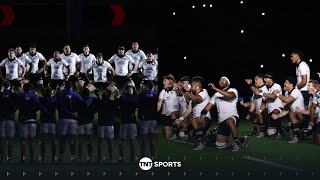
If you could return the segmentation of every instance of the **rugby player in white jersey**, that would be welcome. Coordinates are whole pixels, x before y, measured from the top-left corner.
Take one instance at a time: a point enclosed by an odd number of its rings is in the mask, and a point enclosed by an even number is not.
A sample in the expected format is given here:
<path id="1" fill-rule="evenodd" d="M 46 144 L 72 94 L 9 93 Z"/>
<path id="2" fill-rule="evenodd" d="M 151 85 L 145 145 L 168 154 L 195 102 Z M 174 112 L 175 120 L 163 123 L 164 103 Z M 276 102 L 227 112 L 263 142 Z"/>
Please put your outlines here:
<path id="1" fill-rule="evenodd" d="M 193 78 L 192 79 L 192 80 L 190 92 L 186 91 L 188 90 L 181 86 L 179 88 L 187 100 L 188 99 L 192 101 L 192 115 L 191 124 L 193 128 L 194 146 L 194 150 L 202 150 L 204 147 L 204 137 L 207 130 L 210 127 L 211 123 L 211 116 L 210 112 L 206 112 L 203 119 L 200 118 L 202 114 L 201 113 L 204 108 L 208 103 L 210 99 L 210 97 L 206 89 L 203 88 L 204 80 L 202 77 L 197 76 Z"/>
<path id="2" fill-rule="evenodd" d="M 320 96 L 319 85 L 317 81 L 309 81 L 308 86 L 309 93 L 313 95 L 312 98 L 312 104 L 310 110 L 310 121 L 309 126 L 312 127 L 313 133 L 313 140 L 315 144 L 320 144 L 320 115 L 319 111 L 317 115 L 316 110 L 319 109 L 320 109 Z"/>
<path id="3" fill-rule="evenodd" d="M 138 67 L 140 63 L 144 62 L 147 58 L 144 52 L 140 48 L 139 50 L 139 46 L 138 42 L 133 42 L 131 47 L 133 48 L 129 50 L 124 54 L 131 56 L 130 57 L 135 61 L 136 67 L 134 68 L 135 67 L 131 64 L 129 64 L 129 68 L 132 69 L 133 69 L 131 77 L 135 84 L 135 85 L 139 85 L 141 81 L 141 79 L 139 77 L 139 71 Z"/>
<path id="4" fill-rule="evenodd" d="M 61 58 L 60 53 L 57 49 L 55 52 L 54 50 L 53 58 L 50 59 L 47 64 L 47 77 L 50 77 L 50 84 L 49 84 L 52 90 L 56 90 L 57 88 L 58 87 L 62 88 L 65 78 L 66 80 L 63 70 L 65 68 L 69 68 L 69 72 L 71 72 L 69 64 L 63 59 Z"/>
<path id="5" fill-rule="evenodd" d="M 146 55 L 147 57 L 147 59 L 141 62 L 140 61 L 139 68 L 139 72 L 142 77 L 142 80 L 145 81 L 152 81 L 153 83 L 157 83 L 158 68 L 158 64 L 157 61 L 154 60 L 153 55 L 151 51 L 148 51 Z"/>
<path id="6" fill-rule="evenodd" d="M 110 83 L 113 79 L 115 73 L 113 68 L 109 62 L 103 60 L 103 55 L 102 53 L 98 53 L 96 56 L 97 59 L 89 69 L 88 68 L 86 73 L 88 81 L 90 81 L 90 85 L 89 83 L 87 87 L 90 91 L 93 91 L 102 87 L 107 88 L 107 87 Z M 89 80 L 89 75 L 90 71 L 93 71 L 93 80 Z M 110 79 L 111 81 L 108 81 L 107 73 L 108 74 L 109 72 L 110 76 Z"/>
<path id="7" fill-rule="evenodd" d="M 29 47 L 29 52 L 26 53 L 27 56 L 32 60 L 32 64 L 30 67 L 30 72 L 27 78 L 29 79 L 32 84 L 37 84 L 37 86 L 39 86 L 41 91 L 44 91 L 44 87 L 43 76 L 45 72 L 44 71 L 46 64 L 47 61 L 46 60 L 44 56 L 39 52 L 37 52 L 37 48 L 35 44 L 31 44 Z"/>
<path id="8" fill-rule="evenodd" d="M 281 95 L 278 97 L 289 106 L 290 110 L 289 114 L 290 120 L 290 124 L 291 130 L 289 131 L 290 135 L 289 134 L 290 141 L 287 142 L 291 143 L 296 143 L 300 140 L 298 138 L 300 131 L 300 124 L 303 119 L 303 114 L 295 110 L 298 108 L 301 110 L 305 110 L 304 105 L 304 99 L 302 93 L 295 87 L 296 83 L 296 79 L 290 77 L 285 79 L 284 88 L 285 92 L 285 96 Z"/>
<path id="9" fill-rule="evenodd" d="M 30 68 L 31 70 L 30 66 L 32 65 L 32 61 L 27 55 L 23 53 L 22 48 L 20 45 L 17 45 L 15 49 L 16 57 L 21 60 L 24 65 L 25 65 L 26 69 L 26 74 L 27 76 L 30 72 Z M 19 73 L 18 71 L 19 77 L 21 77 L 22 73 L 22 69 L 19 65 Z"/>
<path id="10" fill-rule="evenodd" d="M 175 81 L 174 76 L 171 74 L 168 75 L 163 77 L 163 85 L 164 89 L 160 92 L 159 97 L 157 104 L 157 111 L 158 113 L 162 109 L 161 113 L 162 117 L 162 124 L 164 128 L 164 132 L 165 138 L 169 138 L 173 136 L 173 126 L 175 121 L 179 116 L 179 103 L 177 95 L 177 92 L 173 89 Z"/>
<path id="11" fill-rule="evenodd" d="M 21 86 L 21 85 L 20 81 L 24 78 L 26 70 L 26 69 L 22 61 L 21 61 L 15 56 L 15 52 L 14 49 L 10 48 L 8 51 L 8 58 L 4 59 L 0 64 L 0 77 L 2 81 L 6 81 L 5 80 L 9 81 L 11 86 L 11 90 L 15 88 L 13 87 L 17 87 L 20 88 Z M 19 67 L 21 67 L 22 71 L 21 77 L 19 77 L 18 70 L 19 72 Z M 4 77 L 2 73 L 2 68 L 5 68 L 6 75 Z"/>
<path id="12" fill-rule="evenodd" d="M 133 70 L 137 68 L 138 64 L 134 63 L 136 62 L 130 57 L 131 56 L 125 55 L 125 49 L 123 45 L 120 45 L 118 48 L 118 53 L 113 55 L 108 61 L 110 64 L 114 64 L 115 74 L 115 79 L 114 79 L 117 86 L 117 87 L 122 88 L 123 88 L 125 84 L 128 84 L 131 80 L 131 78 L 130 78 L 133 72 Z M 129 66 L 130 62 L 133 66 L 133 68 L 129 68 Z M 134 86 L 135 86 L 134 83 L 130 83 Z"/>
<path id="13" fill-rule="evenodd" d="M 238 127 L 237 129 L 239 119 L 238 110 L 237 112 L 238 91 L 234 88 L 230 88 L 230 80 L 224 76 L 219 79 L 219 88 L 215 87 L 213 83 L 208 84 L 209 87 L 216 92 L 201 112 L 201 119 L 205 119 L 206 115 L 214 105 L 217 109 L 218 115 L 218 128 L 216 136 L 215 135 L 216 141 L 216 147 L 219 149 L 224 149 L 231 146 L 234 153 L 240 150 L 240 143 L 242 143 L 245 148 L 248 144 L 248 137 L 244 136 L 245 137 L 238 138 Z M 229 141 L 230 131 L 234 141 Z"/>
<path id="14" fill-rule="evenodd" d="M 260 90 L 255 91 L 255 94 L 258 95 L 263 96 L 261 97 L 265 99 L 268 114 L 267 119 L 267 132 L 268 136 L 273 137 L 279 138 L 281 135 L 281 130 L 282 124 L 281 119 L 274 119 L 271 114 L 275 114 L 277 115 L 281 113 L 284 108 L 282 102 L 278 97 L 278 96 L 282 95 L 282 89 L 280 85 L 274 82 L 274 77 L 273 73 L 269 72 L 264 75 L 264 80 L 267 87 L 268 92 L 263 92 Z"/>
<path id="15" fill-rule="evenodd" d="M 310 77 L 310 69 L 308 65 L 304 60 L 303 62 L 304 56 L 304 55 L 302 51 L 298 50 L 294 50 L 291 54 L 291 59 L 292 63 L 296 65 L 296 69 L 297 83 L 296 85 L 303 95 L 304 99 L 304 105 L 308 107 L 309 99 L 312 96 L 308 93 L 307 86 L 308 81 L 309 83 Z"/>
<path id="16" fill-rule="evenodd" d="M 88 74 L 88 79 L 86 74 L 88 69 L 91 67 L 96 60 L 96 56 L 90 53 L 90 49 L 89 45 L 84 45 L 83 48 L 83 53 L 82 53 L 79 55 L 81 66 L 79 77 L 79 84 L 80 90 L 90 82 L 87 80 L 92 80 L 92 72 L 91 70 Z"/>
<path id="17" fill-rule="evenodd" d="M 63 48 L 63 53 L 61 54 L 61 58 L 66 61 L 69 65 L 70 71 L 72 72 L 69 72 L 70 75 L 65 77 L 68 77 L 68 79 L 64 79 L 67 81 L 68 80 L 72 82 L 76 87 L 79 91 L 80 88 L 78 87 L 80 87 L 78 78 L 79 76 L 80 63 L 81 61 L 78 55 L 77 54 L 72 52 L 71 49 L 70 45 L 66 44 L 65 44 Z M 69 68 L 64 68 L 64 73 L 65 75 L 68 74 Z"/>
<path id="18" fill-rule="evenodd" d="M 252 100 L 250 104 L 250 108 L 249 113 L 250 119 L 253 119 L 254 132 L 252 135 L 256 134 L 258 139 L 264 136 L 266 128 L 265 121 L 265 109 L 266 111 L 265 103 L 263 103 L 262 96 L 254 94 L 255 91 L 267 92 L 267 88 L 263 81 L 264 75 L 258 73 L 255 77 L 255 84 L 253 85 L 251 79 L 247 79 L 245 80 L 250 87 L 253 93 Z M 240 104 L 242 104 L 243 105 L 244 104 L 240 102 Z"/>

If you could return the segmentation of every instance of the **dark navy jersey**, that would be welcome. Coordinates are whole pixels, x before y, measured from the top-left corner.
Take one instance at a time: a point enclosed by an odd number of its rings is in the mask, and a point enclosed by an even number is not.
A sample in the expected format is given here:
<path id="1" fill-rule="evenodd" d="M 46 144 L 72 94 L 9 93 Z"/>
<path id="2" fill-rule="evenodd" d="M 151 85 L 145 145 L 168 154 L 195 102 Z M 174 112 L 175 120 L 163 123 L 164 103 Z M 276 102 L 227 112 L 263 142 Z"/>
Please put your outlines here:
<path id="1" fill-rule="evenodd" d="M 113 126 L 115 115 L 117 109 L 117 105 L 116 101 L 112 100 L 105 98 L 107 99 L 101 99 L 99 102 L 99 106 L 97 107 L 98 113 L 98 125 L 101 126 Z"/>
<path id="2" fill-rule="evenodd" d="M 63 89 L 57 96 L 57 105 L 59 117 L 61 119 L 75 119 L 74 114 L 75 112 L 79 113 L 82 107 L 84 102 L 81 96 L 77 93 L 70 89 Z"/>
<path id="3" fill-rule="evenodd" d="M 30 92 L 25 92 L 19 95 L 19 101 L 18 105 L 19 111 L 19 121 L 23 123 L 37 123 L 34 121 L 28 121 L 31 120 L 36 120 L 37 116 L 36 112 L 41 109 L 43 109 L 40 103 L 38 96 L 32 91 L 28 91 Z"/>
<path id="4" fill-rule="evenodd" d="M 14 121 L 16 108 L 17 95 L 11 92 L 10 90 L 4 89 L 3 92 L 0 92 L 0 121 L 10 120 Z"/>
<path id="5" fill-rule="evenodd" d="M 138 101 L 139 103 L 138 97 L 127 93 L 125 93 L 121 96 L 120 96 L 118 101 L 120 110 L 121 123 L 124 124 L 136 123 L 136 119 L 135 112 L 138 106 Z"/>
<path id="6" fill-rule="evenodd" d="M 45 110 L 46 111 L 42 110 L 41 111 L 40 117 L 41 123 L 56 123 L 56 113 L 57 101 L 57 97 L 55 96 L 46 96 L 42 97 L 39 97 L 39 100 L 41 104 Z"/>
<path id="7" fill-rule="evenodd" d="M 93 122 L 94 116 L 97 111 L 97 107 L 99 102 L 98 99 L 92 96 L 91 96 L 87 98 L 83 98 L 84 102 L 81 112 L 79 114 L 78 123 L 79 125 L 91 123 Z"/>
<path id="8" fill-rule="evenodd" d="M 139 105 L 138 109 L 139 114 L 139 118 L 142 120 L 148 121 L 149 120 L 156 120 L 158 116 L 157 109 L 158 93 L 155 91 L 151 90 L 147 90 L 138 94 L 139 100 Z"/>

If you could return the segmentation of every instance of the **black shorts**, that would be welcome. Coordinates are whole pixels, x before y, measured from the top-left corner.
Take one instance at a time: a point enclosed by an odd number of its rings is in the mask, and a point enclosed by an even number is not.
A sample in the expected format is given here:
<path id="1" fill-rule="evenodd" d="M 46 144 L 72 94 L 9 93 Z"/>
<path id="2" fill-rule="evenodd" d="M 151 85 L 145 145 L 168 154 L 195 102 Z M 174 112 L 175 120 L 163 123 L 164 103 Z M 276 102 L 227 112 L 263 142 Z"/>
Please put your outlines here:
<path id="1" fill-rule="evenodd" d="M 171 126 L 172 127 L 174 122 L 176 121 L 174 120 L 169 116 L 163 116 L 162 118 L 162 122 L 163 126 Z"/>
<path id="2" fill-rule="evenodd" d="M 85 73 L 80 73 L 79 76 L 79 80 L 85 81 L 88 82 L 88 79 Z M 91 76 L 93 75 L 89 74 L 88 73 L 89 79 L 90 80 L 92 80 Z"/>
<path id="3" fill-rule="evenodd" d="M 142 79 L 143 78 L 139 77 L 139 73 L 134 73 L 129 77 L 134 81 L 135 85 L 139 85 L 142 80 Z"/>
<path id="4" fill-rule="evenodd" d="M 105 88 L 109 85 L 107 82 L 94 82 L 93 86 L 98 89 L 102 87 Z"/>
<path id="5" fill-rule="evenodd" d="M 218 124 L 218 129 L 217 134 L 224 136 L 225 136 L 229 137 L 230 135 L 230 131 L 231 133 L 230 127 L 227 125 L 226 120 Z M 237 120 L 235 121 L 238 122 L 239 118 L 235 116 L 233 117 Z M 238 124 L 237 122 L 236 125 Z"/>
<path id="6" fill-rule="evenodd" d="M 307 92 L 309 91 L 301 91 L 302 94 L 304 99 L 304 105 L 307 106 L 309 105 L 309 100 L 311 96 L 312 95 Z"/>
<path id="7" fill-rule="evenodd" d="M 206 130 L 203 132 L 206 132 L 210 127 L 212 123 L 212 120 L 210 118 L 206 117 L 205 120 L 205 126 L 204 130 Z"/>
<path id="8" fill-rule="evenodd" d="M 65 81 L 64 83 L 64 80 L 55 80 L 51 79 L 50 82 L 50 86 L 53 90 L 56 89 L 57 86 L 61 86 L 64 85 Z"/>
<path id="9" fill-rule="evenodd" d="M 20 80 L 9 80 L 10 84 L 10 86 L 20 87 L 21 85 Z"/>
<path id="10" fill-rule="evenodd" d="M 131 80 L 130 77 L 124 76 L 117 76 L 117 74 L 114 78 L 114 80 L 116 84 L 117 87 L 120 88 L 124 86 L 125 84 Z"/>
<path id="11" fill-rule="evenodd" d="M 34 73 L 36 74 L 30 74 L 28 75 L 28 79 L 33 83 L 35 83 L 41 80 L 43 80 L 42 75 L 43 74 Z"/>
<path id="12" fill-rule="evenodd" d="M 320 123 L 317 124 L 315 123 L 312 129 L 313 133 L 318 134 L 320 134 Z"/>

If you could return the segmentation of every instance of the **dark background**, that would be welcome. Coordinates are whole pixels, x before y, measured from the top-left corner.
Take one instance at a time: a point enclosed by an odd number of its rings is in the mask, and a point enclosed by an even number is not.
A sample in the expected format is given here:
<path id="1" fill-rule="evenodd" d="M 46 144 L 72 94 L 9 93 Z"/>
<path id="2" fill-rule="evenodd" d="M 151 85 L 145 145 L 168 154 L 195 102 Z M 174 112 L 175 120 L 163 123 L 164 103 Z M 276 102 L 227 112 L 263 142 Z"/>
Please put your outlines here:
<path id="1" fill-rule="evenodd" d="M 0 27 L 0 57 L 5 59 L 8 47 L 13 47 L 19 43 L 23 43 L 25 52 L 27 49 L 27 45 L 33 42 L 38 43 L 38 50 L 44 54 L 47 59 L 51 58 L 54 49 L 62 49 L 64 43 L 70 43 L 72 50 L 77 53 L 82 53 L 81 46 L 86 43 L 90 44 L 93 53 L 103 52 L 106 60 L 115 53 L 118 45 L 123 44 L 129 49 L 132 41 L 138 41 L 143 51 L 159 49 L 159 65 L 160 77 L 169 73 L 174 74 L 178 79 L 184 75 L 194 76 L 199 75 L 206 79 L 206 83 L 213 82 L 217 83 L 220 76 L 227 75 L 231 81 L 232 86 L 238 89 L 241 96 L 248 98 L 251 93 L 242 79 L 247 78 L 253 78 L 255 73 L 276 72 L 278 84 L 283 85 L 283 78 L 290 76 L 295 77 L 295 67 L 290 61 L 290 54 L 292 50 L 298 49 L 302 50 L 311 69 L 311 77 L 317 79 L 316 74 L 319 63 L 318 42 L 320 40 L 318 22 L 318 14 L 316 1 L 290 0 L 276 1 L 278 0 L 245 1 L 241 5 L 240 1 L 206 0 L 116 0 L 52 0 L 48 1 L 36 0 L 1 0 L 0 4 L 11 4 L 15 13 L 15 18 L 11 27 Z M 111 26 L 113 15 L 110 4 L 121 4 L 127 16 L 121 26 Z M 0 21 L 3 16 L 0 12 Z M 308 62 L 311 57 L 313 62 Z M 259 68 L 262 63 L 264 68 Z M 195 5 L 194 10 L 191 5 Z M 264 12 L 265 16 L 260 15 Z M 243 29 L 244 33 L 239 32 Z"/>

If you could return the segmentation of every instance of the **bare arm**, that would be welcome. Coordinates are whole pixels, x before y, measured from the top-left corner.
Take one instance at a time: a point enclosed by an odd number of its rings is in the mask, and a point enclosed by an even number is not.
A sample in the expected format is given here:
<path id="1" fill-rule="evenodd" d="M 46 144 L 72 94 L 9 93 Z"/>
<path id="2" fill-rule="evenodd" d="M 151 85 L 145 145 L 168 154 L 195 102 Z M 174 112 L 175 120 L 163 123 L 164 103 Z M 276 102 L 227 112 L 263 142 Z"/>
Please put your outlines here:
<path id="1" fill-rule="evenodd" d="M 305 85 L 306 87 L 307 81 L 307 75 L 301 75 L 302 80 L 297 86 L 298 89 L 300 89 L 304 87 Z"/>
<path id="2" fill-rule="evenodd" d="M 286 103 L 287 104 L 289 104 L 295 101 L 295 98 L 292 96 L 285 96 L 282 95 L 278 96 L 280 100 Z"/>
<path id="3" fill-rule="evenodd" d="M 159 99 L 157 103 L 157 111 L 158 113 L 161 109 L 163 103 L 163 99 Z"/>
<path id="4" fill-rule="evenodd" d="M 220 93 L 225 97 L 229 99 L 233 99 L 237 97 L 236 96 L 234 92 L 230 92 L 216 88 L 214 84 L 212 83 L 208 84 L 209 87 L 211 87 L 211 89 Z"/>
<path id="5" fill-rule="evenodd" d="M 21 78 L 24 78 L 26 71 L 26 67 L 22 64 L 21 63 L 22 73 Z"/>
<path id="6" fill-rule="evenodd" d="M 276 91 L 272 91 L 274 92 L 270 94 L 264 93 L 255 92 L 255 94 L 260 95 L 266 98 L 271 100 L 275 100 L 277 98 L 277 94 L 281 93 L 278 91 L 280 90 L 274 90 Z"/>
<path id="7" fill-rule="evenodd" d="M 193 102 L 197 103 L 201 103 L 203 100 L 201 96 L 200 95 L 196 95 L 189 92 L 185 92 L 184 95 L 186 98 L 187 99 L 191 100 Z"/>

